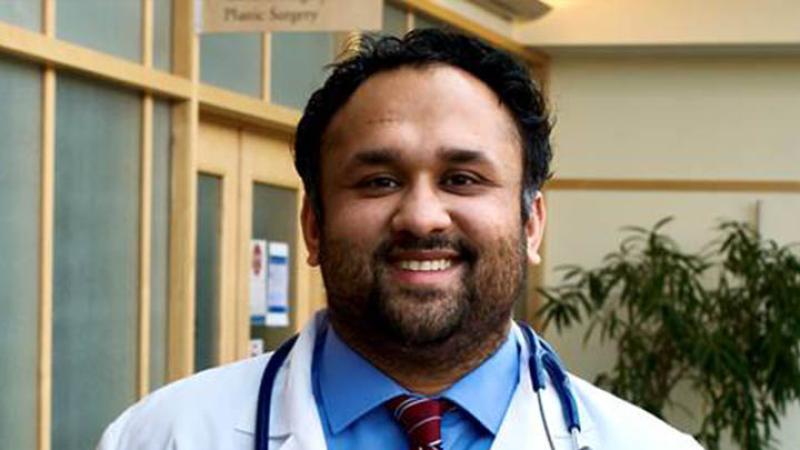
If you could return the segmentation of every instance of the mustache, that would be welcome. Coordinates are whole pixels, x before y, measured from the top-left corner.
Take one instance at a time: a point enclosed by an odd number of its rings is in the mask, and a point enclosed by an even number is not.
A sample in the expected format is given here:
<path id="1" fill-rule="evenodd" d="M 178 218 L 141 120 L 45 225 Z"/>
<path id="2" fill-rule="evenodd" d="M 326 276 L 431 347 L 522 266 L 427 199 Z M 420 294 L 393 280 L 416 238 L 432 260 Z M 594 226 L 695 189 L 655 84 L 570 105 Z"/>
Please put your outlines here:
<path id="1" fill-rule="evenodd" d="M 477 259 L 479 252 L 475 245 L 466 239 L 460 236 L 440 234 L 435 234 L 423 237 L 415 236 L 409 233 L 401 233 L 381 243 L 376 250 L 374 254 L 377 261 L 386 261 L 394 252 L 403 251 L 444 250 L 456 252 L 462 260 L 468 263 L 472 263 Z"/>

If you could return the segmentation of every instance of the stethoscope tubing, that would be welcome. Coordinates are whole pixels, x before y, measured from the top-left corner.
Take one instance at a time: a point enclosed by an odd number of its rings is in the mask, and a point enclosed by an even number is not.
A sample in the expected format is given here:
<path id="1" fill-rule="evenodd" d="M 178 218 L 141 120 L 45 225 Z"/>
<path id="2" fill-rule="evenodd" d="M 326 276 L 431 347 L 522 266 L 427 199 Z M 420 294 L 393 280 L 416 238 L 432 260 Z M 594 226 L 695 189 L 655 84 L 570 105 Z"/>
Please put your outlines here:
<path id="1" fill-rule="evenodd" d="M 299 335 L 295 335 L 282 344 L 270 358 L 263 373 L 260 385 L 257 405 L 256 418 L 255 450 L 268 450 L 269 446 L 269 428 L 273 389 L 278 372 L 290 353 Z"/>
<path id="2" fill-rule="evenodd" d="M 580 423 L 577 404 L 569 383 L 569 378 L 554 350 L 544 341 L 539 338 L 527 324 L 518 322 L 528 345 L 530 355 L 528 363 L 534 392 L 535 392 L 543 424 L 550 449 L 556 450 L 546 418 L 541 393 L 545 386 L 545 373 L 549 377 L 559 399 L 567 429 L 571 435 L 574 450 L 592 450 L 587 447 L 581 447 L 579 443 Z M 279 371 L 297 341 L 298 334 L 283 343 L 270 358 L 262 375 L 259 391 L 256 415 L 255 450 L 268 450 L 270 416 L 274 385 Z"/>

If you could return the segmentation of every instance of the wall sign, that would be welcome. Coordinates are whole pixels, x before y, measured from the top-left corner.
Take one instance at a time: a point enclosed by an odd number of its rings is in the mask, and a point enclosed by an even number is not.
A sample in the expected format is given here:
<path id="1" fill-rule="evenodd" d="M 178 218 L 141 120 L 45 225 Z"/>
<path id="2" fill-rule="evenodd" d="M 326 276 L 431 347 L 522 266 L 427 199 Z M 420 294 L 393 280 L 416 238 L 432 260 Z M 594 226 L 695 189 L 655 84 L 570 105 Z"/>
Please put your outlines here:
<path id="1" fill-rule="evenodd" d="M 197 30 L 202 33 L 221 32 L 285 31 L 331 31 L 380 30 L 382 26 L 383 0 L 196 0 L 198 13 Z"/>

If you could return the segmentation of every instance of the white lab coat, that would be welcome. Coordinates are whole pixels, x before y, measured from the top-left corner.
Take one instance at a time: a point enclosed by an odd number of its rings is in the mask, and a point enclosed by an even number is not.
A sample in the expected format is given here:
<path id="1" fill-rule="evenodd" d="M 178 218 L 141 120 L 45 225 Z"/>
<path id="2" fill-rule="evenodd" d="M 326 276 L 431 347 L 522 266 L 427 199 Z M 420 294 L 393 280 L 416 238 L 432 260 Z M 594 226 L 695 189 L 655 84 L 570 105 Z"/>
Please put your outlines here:
<path id="1" fill-rule="evenodd" d="M 261 376 L 269 356 L 265 355 L 203 372 L 158 390 L 127 410 L 107 428 L 97 450 L 253 450 L 257 399 Z M 692 450 L 701 448 L 692 438 L 675 430 L 651 415 L 573 376 L 572 387 L 577 400 L 582 427 L 581 444 L 590 446 L 592 450 Z M 325 450 L 326 445 L 312 390 L 310 370 L 317 326 L 322 319 L 319 314 L 302 332 L 286 362 L 277 375 L 271 411 L 269 450 Z M 541 415 L 526 364 L 521 364 L 521 380 L 512 398 L 509 409 L 490 450 L 544 450 L 549 449 Z M 542 392 L 545 415 L 557 450 L 572 450 L 572 442 L 566 430 L 559 401 L 551 386 Z M 519 341 L 526 342 L 514 324 Z M 523 349 L 523 357 L 527 357 L 527 349 Z"/>

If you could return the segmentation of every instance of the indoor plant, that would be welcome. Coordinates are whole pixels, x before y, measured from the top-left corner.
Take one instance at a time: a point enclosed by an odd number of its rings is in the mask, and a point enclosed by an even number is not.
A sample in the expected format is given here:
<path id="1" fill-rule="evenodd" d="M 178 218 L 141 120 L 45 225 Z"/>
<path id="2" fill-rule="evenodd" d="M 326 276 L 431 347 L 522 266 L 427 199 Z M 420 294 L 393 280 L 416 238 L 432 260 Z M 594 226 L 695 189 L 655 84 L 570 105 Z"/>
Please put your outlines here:
<path id="1" fill-rule="evenodd" d="M 587 324 L 586 339 L 596 336 L 617 346 L 617 358 L 612 369 L 599 375 L 595 381 L 602 386 L 661 417 L 667 405 L 673 404 L 675 388 L 680 383 L 688 383 L 705 404 L 700 414 L 701 424 L 696 436 L 708 450 L 720 449 L 720 437 L 727 432 L 742 449 L 755 450 L 774 448 L 773 429 L 788 404 L 800 397 L 800 261 L 792 249 L 761 238 L 756 231 L 743 223 L 725 222 L 718 227 L 719 237 L 698 254 L 685 252 L 661 230 L 671 219 L 667 217 L 649 230 L 631 226 L 618 250 L 608 254 L 598 268 L 563 267 L 563 284 L 539 290 L 547 300 L 539 313 L 545 327 L 555 325 L 558 330 L 580 323 Z"/>

